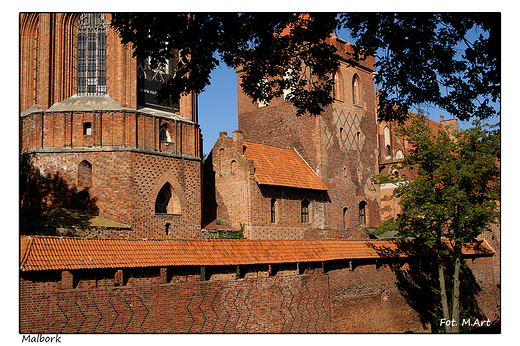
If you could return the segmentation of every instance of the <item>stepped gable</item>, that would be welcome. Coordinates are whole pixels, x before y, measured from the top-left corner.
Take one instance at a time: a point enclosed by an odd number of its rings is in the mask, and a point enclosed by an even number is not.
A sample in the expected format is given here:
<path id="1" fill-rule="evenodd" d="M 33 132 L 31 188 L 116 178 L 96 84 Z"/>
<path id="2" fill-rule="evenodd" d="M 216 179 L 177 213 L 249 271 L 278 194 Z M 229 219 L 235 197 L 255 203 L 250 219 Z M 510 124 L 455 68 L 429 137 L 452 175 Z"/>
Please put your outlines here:
<path id="1" fill-rule="evenodd" d="M 244 157 L 254 161 L 255 177 L 259 184 L 291 187 L 318 190 L 328 190 L 327 186 L 323 182 L 303 159 L 295 150 L 281 148 L 249 142 L 244 142 Z"/>

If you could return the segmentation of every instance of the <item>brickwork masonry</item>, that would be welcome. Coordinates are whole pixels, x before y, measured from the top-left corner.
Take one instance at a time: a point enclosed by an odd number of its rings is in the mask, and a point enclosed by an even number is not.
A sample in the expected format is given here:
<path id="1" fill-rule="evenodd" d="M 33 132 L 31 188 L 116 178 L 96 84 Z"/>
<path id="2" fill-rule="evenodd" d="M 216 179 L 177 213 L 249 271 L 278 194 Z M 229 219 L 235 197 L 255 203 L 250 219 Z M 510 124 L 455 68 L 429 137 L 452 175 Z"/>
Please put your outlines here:
<path id="1" fill-rule="evenodd" d="M 22 272 L 20 279 L 20 333 L 372 333 L 388 333 L 430 330 L 432 321 L 424 318 L 424 309 L 414 304 L 428 298 L 427 289 L 415 295 L 403 288 L 403 278 L 399 274 L 416 265 L 416 261 L 405 263 L 355 261 L 344 260 L 327 262 L 316 265 L 300 263 L 295 271 L 279 270 L 271 276 L 267 272 L 257 277 L 235 280 L 234 276 L 222 275 L 219 280 L 201 281 L 200 267 L 143 268 L 33 272 Z M 494 321 L 500 319 L 496 288 L 488 283 L 493 276 L 493 266 L 490 258 L 467 259 L 471 274 L 467 277 L 475 282 L 478 288 L 473 298 L 475 316 Z"/>

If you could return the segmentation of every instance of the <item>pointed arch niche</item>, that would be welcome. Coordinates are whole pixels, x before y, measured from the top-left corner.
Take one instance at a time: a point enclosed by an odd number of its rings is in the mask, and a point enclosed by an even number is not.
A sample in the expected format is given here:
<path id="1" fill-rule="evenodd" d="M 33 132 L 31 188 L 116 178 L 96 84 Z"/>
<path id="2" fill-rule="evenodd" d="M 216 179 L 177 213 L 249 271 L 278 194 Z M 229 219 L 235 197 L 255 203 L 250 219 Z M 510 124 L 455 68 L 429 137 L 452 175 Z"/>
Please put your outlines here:
<path id="1" fill-rule="evenodd" d="M 78 171 L 77 169 L 78 177 L 78 188 L 81 189 L 87 189 L 92 187 L 92 165 L 89 161 L 85 160 L 83 160 L 78 166 Z"/>
<path id="2" fill-rule="evenodd" d="M 343 78 L 341 73 L 339 69 L 334 73 L 333 78 L 333 84 L 334 82 L 333 91 L 333 98 L 336 100 L 343 101 L 344 97 L 343 98 L 344 93 L 343 88 Z"/>
<path id="3" fill-rule="evenodd" d="M 181 205 L 179 196 L 176 193 L 169 182 L 166 182 L 162 187 L 158 193 L 155 200 L 155 214 L 181 214 Z"/>
<path id="4" fill-rule="evenodd" d="M 352 92 L 353 104 L 357 105 L 361 105 L 360 84 L 360 79 L 358 75 L 356 73 L 353 77 L 352 82 Z"/>

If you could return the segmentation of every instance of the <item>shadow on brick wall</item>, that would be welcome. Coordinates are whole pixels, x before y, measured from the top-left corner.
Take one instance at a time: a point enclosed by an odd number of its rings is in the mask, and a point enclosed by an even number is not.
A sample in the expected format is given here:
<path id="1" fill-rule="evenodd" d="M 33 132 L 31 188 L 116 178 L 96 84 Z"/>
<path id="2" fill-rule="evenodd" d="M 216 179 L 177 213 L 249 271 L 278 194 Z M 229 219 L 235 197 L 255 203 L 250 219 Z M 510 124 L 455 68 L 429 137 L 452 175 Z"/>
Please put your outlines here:
<path id="1" fill-rule="evenodd" d="M 424 256 L 424 252 L 418 253 L 417 249 L 410 246 L 409 242 L 396 242 L 397 248 L 390 248 L 380 245 L 371 245 L 383 259 L 383 263 L 389 266 L 396 278 L 396 283 L 401 294 L 406 300 L 407 304 L 417 312 L 424 327 L 430 326 L 433 333 L 443 332 L 440 323 L 442 316 L 438 275 L 435 257 Z M 460 281 L 460 321 L 467 319 L 481 321 L 487 319 L 479 306 L 477 298 L 482 290 L 470 268 L 466 266 L 461 266 Z M 444 270 L 446 279 L 446 287 L 448 298 L 452 293 L 453 266 L 446 266 Z M 472 332 L 470 327 L 461 325 L 460 333 Z M 406 253 L 407 259 L 395 259 Z"/>
<path id="2" fill-rule="evenodd" d="M 36 234 L 45 235 L 56 235 L 56 229 L 64 225 L 74 225 L 80 228 L 87 228 L 92 217 L 98 214 L 97 198 L 92 198 L 86 188 L 80 191 L 74 186 L 70 184 L 57 172 L 43 174 L 33 164 L 29 155 L 20 157 L 20 165 L 19 169 L 20 179 L 19 187 L 20 195 L 20 231 L 22 235 Z"/>

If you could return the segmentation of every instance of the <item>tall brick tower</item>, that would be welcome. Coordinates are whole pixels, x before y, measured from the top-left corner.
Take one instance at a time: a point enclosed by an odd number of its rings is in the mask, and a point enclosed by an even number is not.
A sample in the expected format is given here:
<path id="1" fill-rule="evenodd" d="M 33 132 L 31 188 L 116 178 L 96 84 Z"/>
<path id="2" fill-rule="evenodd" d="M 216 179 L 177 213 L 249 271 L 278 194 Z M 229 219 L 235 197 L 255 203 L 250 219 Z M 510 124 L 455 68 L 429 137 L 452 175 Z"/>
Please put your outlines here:
<path id="1" fill-rule="evenodd" d="M 21 158 L 41 180 L 63 181 L 68 192 L 64 195 L 76 207 L 95 211 L 100 217 L 128 225 L 132 228 L 118 236 L 126 238 L 194 237 L 200 228 L 201 210 L 201 136 L 197 118 L 196 95 L 183 96 L 175 103 L 159 103 L 155 98 L 157 89 L 170 75 L 171 68 L 151 70 L 146 64 L 133 57 L 131 48 L 122 45 L 116 32 L 110 28 L 110 15 L 99 13 L 22 13 L 20 17 L 20 143 Z"/>
<path id="2" fill-rule="evenodd" d="M 362 61 L 352 61 L 353 47 L 349 44 L 333 35 L 330 42 L 336 46 L 341 57 L 340 66 L 335 74 L 334 103 L 318 116 L 297 116 L 294 107 L 282 98 L 272 100 L 270 104 L 255 103 L 239 89 L 238 96 L 239 129 L 243 134 L 243 140 L 288 149 L 295 149 L 311 167 L 317 175 L 327 186 L 327 202 L 324 206 L 324 230 L 329 230 L 331 235 L 345 239 L 358 239 L 367 237 L 364 231 L 368 228 L 376 227 L 380 221 L 379 191 L 377 186 L 372 183 L 371 177 L 378 172 L 378 148 L 376 102 L 373 78 L 375 58 L 371 56 Z M 242 73 L 239 69 L 237 73 L 239 81 Z"/>

